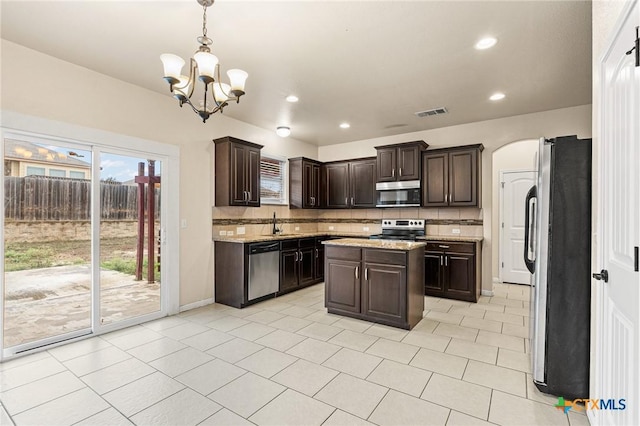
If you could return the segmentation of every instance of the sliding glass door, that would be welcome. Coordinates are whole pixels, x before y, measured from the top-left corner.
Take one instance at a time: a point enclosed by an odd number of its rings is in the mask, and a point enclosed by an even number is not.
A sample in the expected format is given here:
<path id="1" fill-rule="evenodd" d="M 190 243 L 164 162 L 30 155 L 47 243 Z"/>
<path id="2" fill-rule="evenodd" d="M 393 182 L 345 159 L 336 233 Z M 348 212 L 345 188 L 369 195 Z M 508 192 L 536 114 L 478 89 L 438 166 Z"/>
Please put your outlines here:
<path id="1" fill-rule="evenodd" d="M 4 164 L 3 189 L 4 201 L 2 235 L 3 254 L 1 295 L 2 303 L 2 346 L 4 357 L 88 334 L 111 330 L 161 316 L 167 311 L 163 309 L 163 206 L 161 202 L 163 157 L 123 150 L 108 150 L 90 145 L 76 144 L 31 137 L 5 137 L 3 141 Z"/>
<path id="2" fill-rule="evenodd" d="M 3 347 L 27 347 L 35 342 L 45 343 L 58 339 L 91 332 L 91 296 L 92 280 L 91 257 L 91 152 L 78 147 L 54 145 L 46 142 L 37 143 L 25 140 L 4 139 L 4 274 Z"/>
<path id="3" fill-rule="evenodd" d="M 161 188 L 161 176 L 162 162 L 158 160 L 151 160 L 135 156 L 122 155 L 102 152 L 100 156 L 100 235 L 99 239 L 100 251 L 100 323 L 106 325 L 119 321 L 151 314 L 161 310 Z"/>

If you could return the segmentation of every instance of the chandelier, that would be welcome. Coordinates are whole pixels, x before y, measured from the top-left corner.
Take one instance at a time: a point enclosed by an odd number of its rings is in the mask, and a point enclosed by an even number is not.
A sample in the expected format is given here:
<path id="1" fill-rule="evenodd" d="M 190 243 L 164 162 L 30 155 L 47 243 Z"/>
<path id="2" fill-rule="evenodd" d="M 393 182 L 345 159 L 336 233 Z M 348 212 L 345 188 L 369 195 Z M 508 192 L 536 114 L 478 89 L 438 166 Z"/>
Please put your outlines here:
<path id="1" fill-rule="evenodd" d="M 181 71 L 186 62 L 179 56 L 172 54 L 164 54 L 160 56 L 164 69 L 164 78 L 169 84 L 171 93 L 178 99 L 181 108 L 186 102 L 202 119 L 203 123 L 213 114 L 218 112 L 222 113 L 224 108 L 231 101 L 239 102 L 241 96 L 245 94 L 244 89 L 246 79 L 248 75 L 245 71 L 238 69 L 228 69 L 229 84 L 221 82 L 220 75 L 220 67 L 217 56 L 211 54 L 210 47 L 212 41 L 207 35 L 207 8 L 213 4 L 215 0 L 196 0 L 203 8 L 203 17 L 202 36 L 196 37 L 200 46 L 190 60 L 190 65 L 189 75 L 183 75 Z M 198 106 L 195 106 L 191 99 L 196 83 L 196 76 L 204 85 L 204 95 Z"/>

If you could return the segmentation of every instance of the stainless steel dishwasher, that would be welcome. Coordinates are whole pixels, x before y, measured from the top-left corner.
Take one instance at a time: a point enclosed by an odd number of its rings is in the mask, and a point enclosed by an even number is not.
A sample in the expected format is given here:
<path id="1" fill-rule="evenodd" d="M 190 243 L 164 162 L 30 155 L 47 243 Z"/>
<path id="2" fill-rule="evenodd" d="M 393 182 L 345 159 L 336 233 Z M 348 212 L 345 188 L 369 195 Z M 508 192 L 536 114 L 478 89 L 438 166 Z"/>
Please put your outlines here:
<path id="1" fill-rule="evenodd" d="M 279 274 L 280 242 L 266 242 L 264 243 L 255 243 L 249 245 L 249 263 L 248 286 L 248 301 L 253 300 L 279 291 Z"/>

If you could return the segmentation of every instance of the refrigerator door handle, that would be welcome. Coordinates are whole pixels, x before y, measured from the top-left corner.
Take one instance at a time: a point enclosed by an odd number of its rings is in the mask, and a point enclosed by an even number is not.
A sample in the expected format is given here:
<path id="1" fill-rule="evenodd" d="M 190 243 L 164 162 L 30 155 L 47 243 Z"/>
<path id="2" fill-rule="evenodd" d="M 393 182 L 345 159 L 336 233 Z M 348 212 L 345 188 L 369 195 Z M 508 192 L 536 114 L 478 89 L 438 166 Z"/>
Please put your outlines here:
<path id="1" fill-rule="evenodd" d="M 531 226 L 529 221 L 533 222 L 533 217 L 530 218 L 531 203 L 532 199 L 536 199 L 537 193 L 536 186 L 533 186 L 528 192 L 526 197 L 525 206 L 525 224 L 524 247 L 524 261 L 527 268 L 531 273 L 534 273 L 535 267 L 535 260 L 529 258 L 529 241 L 534 237 L 530 235 Z"/>

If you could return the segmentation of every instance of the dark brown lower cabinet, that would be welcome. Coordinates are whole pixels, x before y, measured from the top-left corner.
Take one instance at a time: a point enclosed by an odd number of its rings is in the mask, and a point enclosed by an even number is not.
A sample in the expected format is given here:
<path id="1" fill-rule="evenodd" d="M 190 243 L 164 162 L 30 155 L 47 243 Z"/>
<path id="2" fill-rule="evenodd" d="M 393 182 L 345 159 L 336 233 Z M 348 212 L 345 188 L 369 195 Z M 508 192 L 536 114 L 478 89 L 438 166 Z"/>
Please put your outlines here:
<path id="1" fill-rule="evenodd" d="M 316 272 L 316 240 L 313 236 L 309 238 L 295 239 L 282 241 L 281 245 L 280 266 L 280 293 L 286 292 L 321 281 L 317 279 Z"/>
<path id="2" fill-rule="evenodd" d="M 361 287 L 359 275 L 360 261 L 353 261 L 328 258 L 326 262 L 325 297 L 325 303 L 329 310 L 337 310 L 358 313 L 361 311 Z M 330 283 L 336 283 L 334 286 Z"/>
<path id="3" fill-rule="evenodd" d="M 473 302 L 477 302 L 481 291 L 481 248 L 479 242 L 462 242 L 430 241 L 427 245 L 424 258 L 425 272 L 424 289 L 425 295 L 455 299 Z"/>
<path id="4" fill-rule="evenodd" d="M 363 248 L 350 246 L 327 245 L 325 263 L 325 303 L 329 313 L 343 315 L 406 329 L 410 329 L 421 320 L 424 308 L 423 285 L 424 270 L 423 266 L 424 248 L 420 247 L 407 251 Z"/>

